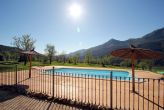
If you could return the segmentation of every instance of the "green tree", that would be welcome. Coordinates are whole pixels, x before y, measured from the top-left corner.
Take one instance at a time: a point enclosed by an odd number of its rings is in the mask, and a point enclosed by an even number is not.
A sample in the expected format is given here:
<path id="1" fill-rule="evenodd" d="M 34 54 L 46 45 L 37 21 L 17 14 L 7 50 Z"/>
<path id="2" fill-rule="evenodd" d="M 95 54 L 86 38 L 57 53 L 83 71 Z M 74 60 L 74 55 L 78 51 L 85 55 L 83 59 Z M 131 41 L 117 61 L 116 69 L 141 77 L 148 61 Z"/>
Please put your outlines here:
<path id="1" fill-rule="evenodd" d="M 153 62 L 152 60 L 141 60 L 138 65 L 138 67 L 142 68 L 142 70 L 149 69 L 147 70 L 152 70 Z"/>
<path id="2" fill-rule="evenodd" d="M 129 67 L 131 66 L 131 60 L 123 60 L 120 64 L 120 66 Z"/>
<path id="3" fill-rule="evenodd" d="M 49 63 L 51 64 L 52 63 L 52 59 L 55 55 L 56 54 L 55 47 L 54 45 L 48 44 L 46 46 L 45 52 L 47 56 L 49 59 Z"/>
<path id="4" fill-rule="evenodd" d="M 10 60 L 11 55 L 10 54 L 9 52 L 4 52 L 3 55 L 6 61 Z"/>
<path id="5" fill-rule="evenodd" d="M 47 64 L 48 62 L 48 57 L 46 56 L 44 57 L 43 58 L 43 64 Z"/>
<path id="6" fill-rule="evenodd" d="M 145 61 L 141 61 L 141 63 L 140 61 L 138 65 L 141 69 L 142 67 L 142 70 L 145 70 L 147 66 L 146 62 Z"/>
<path id="7" fill-rule="evenodd" d="M 0 61 L 4 61 L 4 58 L 2 54 L 0 54 Z"/>
<path id="8" fill-rule="evenodd" d="M 68 62 L 69 64 L 73 63 L 73 56 L 69 56 L 68 58 Z"/>
<path id="9" fill-rule="evenodd" d="M 105 62 L 106 58 L 105 60 L 106 57 L 100 57 L 99 60 L 99 64 L 103 67 L 105 67 L 105 64 L 106 60 Z"/>
<path id="10" fill-rule="evenodd" d="M 101 63 L 103 67 L 106 65 L 108 65 L 110 61 L 110 57 L 107 55 L 101 58 Z"/>
<path id="11" fill-rule="evenodd" d="M 80 55 L 78 52 L 76 55 L 74 55 L 72 59 L 74 64 L 76 65 L 79 61 Z"/>
<path id="12" fill-rule="evenodd" d="M 92 52 L 90 50 L 86 52 L 84 62 L 88 64 L 90 64 L 92 59 Z"/>
<path id="13" fill-rule="evenodd" d="M 109 64 L 115 66 L 120 66 L 120 64 L 122 60 L 116 57 L 110 55 L 108 59 L 109 60 Z"/>
<path id="14" fill-rule="evenodd" d="M 152 69 L 153 64 L 153 60 L 145 60 L 145 61 L 147 65 L 147 69 L 151 71 Z"/>
<path id="15" fill-rule="evenodd" d="M 64 50 L 59 56 L 59 62 L 62 62 L 64 65 L 66 62 L 66 54 Z"/>
<path id="16" fill-rule="evenodd" d="M 90 63 L 93 64 L 97 64 L 97 58 L 92 56 Z"/>

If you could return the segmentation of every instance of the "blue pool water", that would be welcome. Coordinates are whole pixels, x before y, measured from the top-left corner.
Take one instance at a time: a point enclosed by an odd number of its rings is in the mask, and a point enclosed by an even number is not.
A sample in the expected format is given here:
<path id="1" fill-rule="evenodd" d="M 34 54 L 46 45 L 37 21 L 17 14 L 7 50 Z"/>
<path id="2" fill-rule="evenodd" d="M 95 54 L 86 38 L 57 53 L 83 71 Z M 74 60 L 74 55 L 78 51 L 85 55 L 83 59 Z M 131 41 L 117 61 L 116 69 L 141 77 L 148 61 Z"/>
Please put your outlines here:
<path id="1" fill-rule="evenodd" d="M 68 74 L 73 76 L 77 76 L 90 77 L 95 77 L 106 78 L 110 78 L 111 70 L 104 70 L 88 69 L 82 69 L 66 68 L 58 68 L 60 69 L 55 69 L 55 73 L 60 74 Z M 131 77 L 129 73 L 125 71 L 117 71 L 113 70 L 115 71 L 112 70 L 112 76 L 115 77 Z M 53 70 L 51 68 L 50 70 L 46 70 L 48 74 L 49 73 L 52 73 Z"/>

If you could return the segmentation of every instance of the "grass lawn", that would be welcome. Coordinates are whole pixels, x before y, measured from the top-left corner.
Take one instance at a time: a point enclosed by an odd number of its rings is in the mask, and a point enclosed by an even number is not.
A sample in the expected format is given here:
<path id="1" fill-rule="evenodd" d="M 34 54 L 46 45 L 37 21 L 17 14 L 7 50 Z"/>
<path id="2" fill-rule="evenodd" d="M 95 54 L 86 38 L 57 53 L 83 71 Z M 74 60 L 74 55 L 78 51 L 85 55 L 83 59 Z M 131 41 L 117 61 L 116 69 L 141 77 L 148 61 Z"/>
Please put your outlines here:
<path id="1" fill-rule="evenodd" d="M 102 67 L 102 65 L 98 64 L 92 64 L 80 63 L 76 64 L 68 63 L 59 63 L 55 61 L 52 62 L 52 64 L 46 63 L 45 64 L 41 62 L 39 62 L 33 61 L 32 64 L 32 66 L 54 66 L 52 65 L 57 66 L 68 66 L 83 67 Z M 9 61 L 11 62 L 0 62 L 0 71 L 13 70 L 15 70 L 16 64 L 19 70 L 20 69 L 28 69 L 29 67 L 29 61 L 26 66 L 25 66 L 23 62 L 21 63 L 15 62 Z M 164 74 L 164 67 L 153 67 L 152 70 L 154 72 L 160 74 Z M 131 67 L 125 67 L 117 66 L 105 65 L 104 69 L 105 68 L 109 68 L 122 69 L 131 69 Z M 142 68 L 136 68 L 140 70 Z"/>
<path id="2" fill-rule="evenodd" d="M 164 67 L 153 67 L 152 70 L 154 72 L 164 75 Z"/>

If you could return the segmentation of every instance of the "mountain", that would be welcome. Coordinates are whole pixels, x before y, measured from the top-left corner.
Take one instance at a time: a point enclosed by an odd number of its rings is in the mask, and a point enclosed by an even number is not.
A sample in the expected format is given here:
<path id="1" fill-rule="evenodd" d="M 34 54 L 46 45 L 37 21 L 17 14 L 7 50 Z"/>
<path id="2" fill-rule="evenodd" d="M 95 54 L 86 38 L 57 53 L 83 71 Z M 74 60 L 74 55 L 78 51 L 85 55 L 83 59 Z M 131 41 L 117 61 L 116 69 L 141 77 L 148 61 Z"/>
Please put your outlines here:
<path id="1" fill-rule="evenodd" d="M 141 48 L 150 49 L 156 51 L 164 52 L 164 28 L 163 28 L 156 30 L 139 38 L 124 40 L 126 41 L 121 41 L 113 39 L 110 40 L 105 43 L 104 44 L 89 48 L 90 49 L 84 49 L 73 52 L 67 55 L 70 56 L 74 55 L 78 53 L 79 53 L 81 58 L 85 58 L 84 57 L 87 51 L 91 51 L 93 56 L 96 57 L 98 57 L 110 54 L 112 51 L 117 49 L 129 47 L 130 44 L 132 44 L 136 46 L 137 47 Z"/>
<path id="2" fill-rule="evenodd" d="M 12 53 L 18 51 L 19 49 L 15 47 L 6 46 L 4 45 L 0 45 L 0 53 L 3 53 L 7 52 Z"/>
<path id="3" fill-rule="evenodd" d="M 15 47 L 8 46 L 2 45 L 0 45 L 0 61 L 3 61 L 4 59 L 9 60 L 13 59 L 17 59 L 17 55 L 18 55 L 21 50 L 22 52 L 22 50 Z M 35 51 L 34 52 L 38 55 L 36 56 L 44 57 L 44 55 L 39 53 Z"/>

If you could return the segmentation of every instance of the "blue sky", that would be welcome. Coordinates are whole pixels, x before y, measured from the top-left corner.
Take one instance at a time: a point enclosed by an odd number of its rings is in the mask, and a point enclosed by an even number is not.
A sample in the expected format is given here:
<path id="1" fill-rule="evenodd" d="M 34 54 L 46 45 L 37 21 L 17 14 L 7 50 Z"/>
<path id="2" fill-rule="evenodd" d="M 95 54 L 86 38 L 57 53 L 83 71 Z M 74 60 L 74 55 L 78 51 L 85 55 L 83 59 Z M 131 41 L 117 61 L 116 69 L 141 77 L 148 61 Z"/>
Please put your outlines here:
<path id="1" fill-rule="evenodd" d="M 44 54 L 45 45 L 49 43 L 55 45 L 56 50 L 60 53 L 60 52 L 64 51 L 67 53 L 75 51 L 80 49 L 84 49 L 92 47 L 106 42 L 112 38 L 119 40 L 126 40 L 130 38 L 135 38 L 140 37 L 154 30 L 164 27 L 164 0 L 0 0 L 0 44 L 7 45 L 11 45 L 12 39 L 15 36 L 19 37 L 25 34 L 30 34 L 33 39 L 36 39 L 36 50 Z M 74 19 L 69 13 L 70 6 L 75 3 L 78 4 L 82 10 L 82 14 L 78 19 Z"/>

